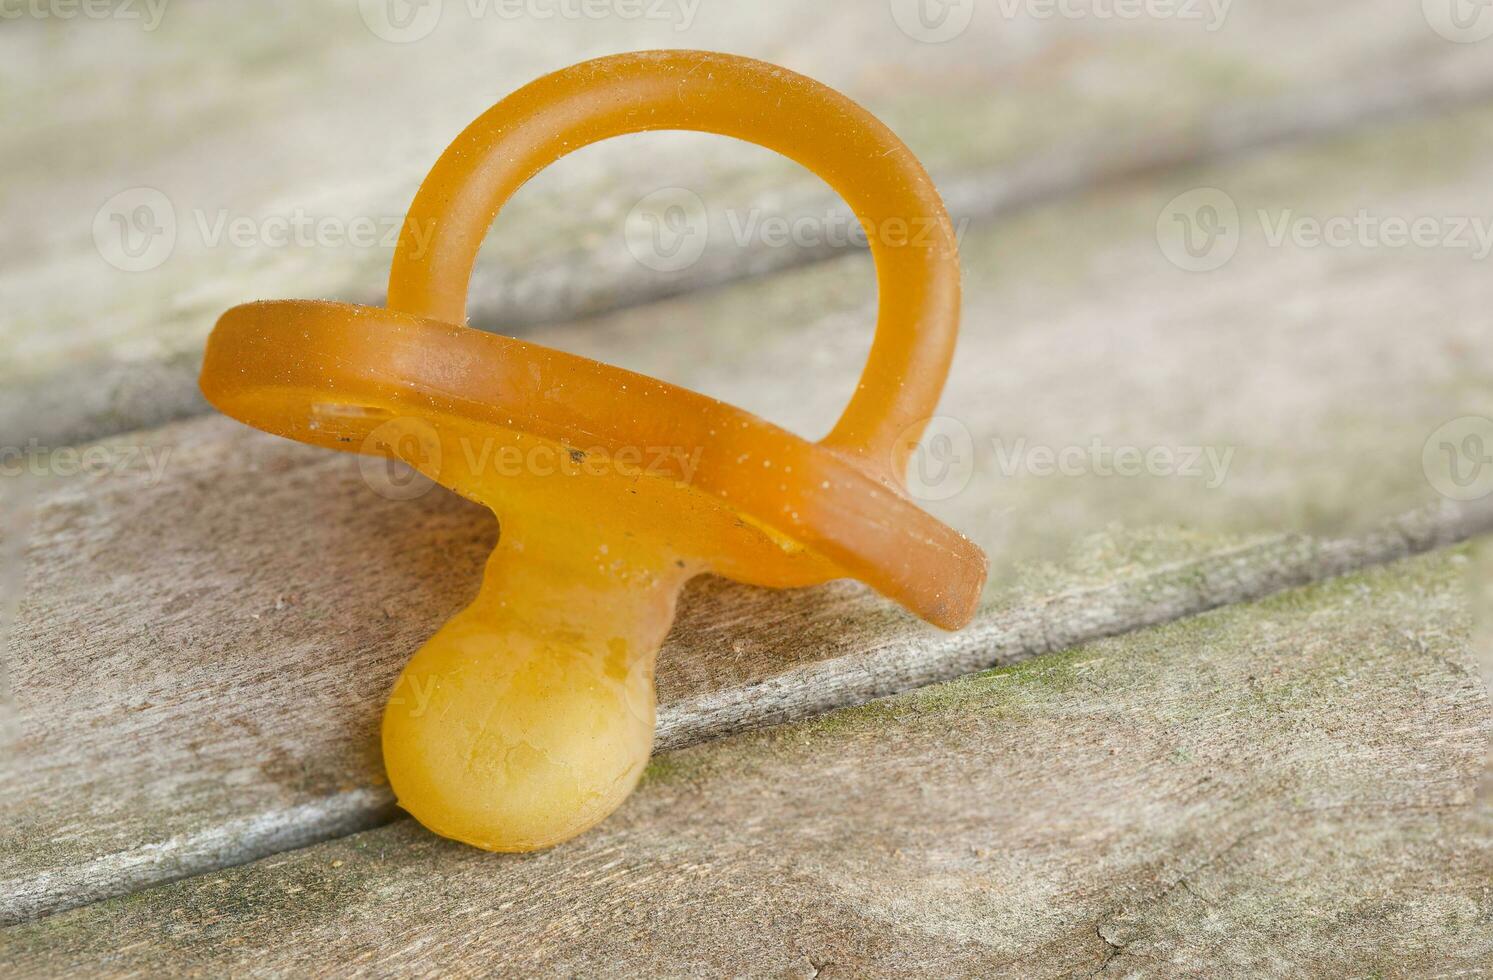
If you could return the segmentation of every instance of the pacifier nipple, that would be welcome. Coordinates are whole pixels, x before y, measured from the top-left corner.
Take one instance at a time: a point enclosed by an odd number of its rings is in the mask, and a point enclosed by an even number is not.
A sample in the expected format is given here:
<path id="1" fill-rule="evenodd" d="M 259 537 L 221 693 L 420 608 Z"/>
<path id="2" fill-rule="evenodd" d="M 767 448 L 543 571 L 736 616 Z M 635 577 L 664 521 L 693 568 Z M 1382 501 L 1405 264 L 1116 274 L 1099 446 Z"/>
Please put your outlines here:
<path id="1" fill-rule="evenodd" d="M 390 783 L 401 805 L 435 832 L 490 850 L 513 851 L 549 846 L 588 829 L 618 807 L 639 780 L 651 753 L 655 717 L 654 656 L 672 620 L 676 582 L 658 578 L 643 587 L 604 576 L 543 550 L 515 546 L 506 527 L 477 599 L 429 640 L 405 667 L 386 711 L 383 726 L 384 757 Z"/>

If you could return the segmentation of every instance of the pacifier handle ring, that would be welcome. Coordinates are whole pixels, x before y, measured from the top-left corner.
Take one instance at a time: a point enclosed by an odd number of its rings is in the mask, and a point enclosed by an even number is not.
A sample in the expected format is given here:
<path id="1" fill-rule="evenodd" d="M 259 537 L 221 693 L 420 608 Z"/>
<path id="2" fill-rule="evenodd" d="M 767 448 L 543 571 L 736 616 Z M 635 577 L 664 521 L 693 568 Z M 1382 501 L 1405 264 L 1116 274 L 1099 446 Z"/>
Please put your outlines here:
<path id="1" fill-rule="evenodd" d="M 903 466 L 937 404 L 952 360 L 959 318 L 960 276 L 955 231 L 932 181 L 910 149 L 871 113 L 827 86 L 774 65 L 736 56 L 700 51 L 654 51 L 603 57 L 544 76 L 503 99 L 469 125 L 438 159 L 411 204 L 392 263 L 387 302 L 390 309 L 457 324 L 465 324 L 468 286 L 479 249 L 499 210 L 523 184 L 554 161 L 582 147 L 615 136 L 657 130 L 690 130 L 734 137 L 771 149 L 813 171 L 841 195 L 865 229 L 878 276 L 879 308 L 873 344 L 855 393 L 823 445 L 847 452 L 872 471 L 900 482 Z"/>

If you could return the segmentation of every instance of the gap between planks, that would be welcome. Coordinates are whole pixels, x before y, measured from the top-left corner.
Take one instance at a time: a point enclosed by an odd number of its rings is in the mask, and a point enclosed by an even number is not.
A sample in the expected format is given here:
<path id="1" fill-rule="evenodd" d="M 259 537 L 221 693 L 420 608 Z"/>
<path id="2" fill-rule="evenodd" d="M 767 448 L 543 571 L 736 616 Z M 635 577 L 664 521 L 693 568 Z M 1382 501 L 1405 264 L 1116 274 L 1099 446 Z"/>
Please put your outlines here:
<path id="1" fill-rule="evenodd" d="M 1433 62 L 1370 79 L 1339 83 L 1309 92 L 1294 92 L 1273 102 L 1222 106 L 1207 125 L 1160 129 L 1125 140 L 1110 139 L 1059 146 L 1012 164 L 940 175 L 940 188 L 953 218 L 961 225 L 983 224 L 1027 209 L 1116 183 L 1190 167 L 1208 165 L 1285 145 L 1329 139 L 1368 126 L 1451 112 L 1493 96 L 1493 61 L 1468 71 L 1461 62 Z M 152 428 L 208 410 L 197 388 L 201 352 L 193 350 L 146 362 L 103 361 L 70 370 L 63 376 L 45 374 L 8 385 L 0 394 L 0 442 L 23 446 L 29 439 L 50 446 L 71 445 L 134 430 Z M 588 318 L 750 278 L 768 276 L 862 250 L 852 242 L 823 241 L 813 246 L 771 247 L 761 242 L 704 260 L 672 280 L 637 276 L 635 267 L 625 264 L 577 285 L 571 309 L 584 309 Z M 492 328 L 496 297 L 480 278 L 472 284 L 471 322 Z M 807 213 L 849 212 L 833 195 L 809 200 Z M 536 317 L 527 326 L 558 322 L 556 318 Z"/>
<path id="2" fill-rule="evenodd" d="M 984 612 L 961 633 L 896 637 L 874 648 L 796 667 L 769 678 L 659 705 L 656 750 L 662 753 L 750 729 L 789 723 L 1096 640 L 1162 624 L 1453 545 L 1493 531 L 1493 499 L 1470 504 L 1448 504 L 1395 518 L 1359 535 L 1329 540 L 1289 534 L 1163 567 L 1104 586 L 1070 590 L 1023 605 Z M 0 925 L 11 925 L 162 884 L 242 864 L 390 823 L 401 818 L 386 787 L 359 787 L 308 803 L 235 819 L 208 830 L 107 855 L 77 866 L 0 883 Z"/>

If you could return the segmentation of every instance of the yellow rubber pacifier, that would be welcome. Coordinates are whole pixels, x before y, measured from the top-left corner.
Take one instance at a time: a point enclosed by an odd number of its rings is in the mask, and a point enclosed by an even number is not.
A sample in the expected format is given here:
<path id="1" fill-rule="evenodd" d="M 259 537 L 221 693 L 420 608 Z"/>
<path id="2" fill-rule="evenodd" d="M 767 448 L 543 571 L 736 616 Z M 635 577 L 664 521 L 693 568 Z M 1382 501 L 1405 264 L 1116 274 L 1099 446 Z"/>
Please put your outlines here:
<path id="1" fill-rule="evenodd" d="M 601 821 L 628 796 L 650 757 L 655 720 L 654 665 L 684 582 L 703 571 L 762 586 L 793 587 L 853 576 L 941 628 L 958 629 L 972 616 L 985 575 L 985 557 L 970 541 L 922 512 L 902 491 L 901 471 L 940 395 L 953 351 L 959 313 L 959 266 L 954 232 L 934 186 L 910 150 L 866 110 L 819 83 L 766 63 L 723 54 L 661 50 L 596 59 L 540 78 L 483 113 L 441 156 L 413 201 L 392 266 L 387 308 L 312 301 L 271 301 L 238 306 L 222 315 L 208 343 L 200 386 L 216 408 L 259 429 L 320 446 L 394 456 L 498 515 L 501 534 L 476 600 L 439 630 L 411 659 L 398 683 L 405 692 L 385 709 L 382 749 L 390 782 L 401 805 L 436 833 L 492 850 L 530 850 L 563 841 Z M 608 137 L 669 128 L 734 136 L 780 152 L 820 175 L 845 198 L 867 231 L 879 276 L 879 324 L 859 387 L 831 434 L 816 444 L 712 398 L 628 371 L 464 326 L 467 284 L 483 237 L 502 205 L 531 177 L 566 153 Z"/>

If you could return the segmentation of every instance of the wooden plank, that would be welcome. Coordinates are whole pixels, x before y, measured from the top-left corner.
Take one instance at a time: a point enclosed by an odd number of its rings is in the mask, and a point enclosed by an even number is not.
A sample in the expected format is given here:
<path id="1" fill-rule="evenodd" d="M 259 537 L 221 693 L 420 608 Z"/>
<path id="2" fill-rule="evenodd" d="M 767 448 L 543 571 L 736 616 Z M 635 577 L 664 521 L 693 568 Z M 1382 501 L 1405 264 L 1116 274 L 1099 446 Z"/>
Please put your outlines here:
<path id="1" fill-rule="evenodd" d="M 1052 977 L 1094 973 L 1182 975 L 1455 975 L 1478 972 L 1492 954 L 1493 814 L 1471 808 L 1493 712 L 1471 665 L 1463 551 L 1398 564 L 790 726 L 716 742 L 659 758 L 638 794 L 599 830 L 543 854 L 497 857 L 430 836 L 409 821 L 0 931 L 0 955 L 12 975 L 254 974 L 874 975 L 897 974 Z"/>
<path id="2" fill-rule="evenodd" d="M 606 50 L 683 45 L 731 50 L 777 60 L 840 87 L 886 118 L 928 163 L 959 219 L 986 220 L 1099 182 L 1237 153 L 1407 113 L 1438 111 L 1493 92 L 1493 66 L 1472 46 L 1446 43 L 1429 31 L 1419 10 L 1395 0 L 1234 6 L 1221 30 L 1150 20 L 1122 24 L 1063 18 L 1009 20 L 983 11 L 966 33 L 948 44 L 924 44 L 900 32 L 888 14 L 848 0 L 810 5 L 772 0 L 750 5 L 703 5 L 685 32 L 668 19 L 552 20 L 538 29 L 499 17 L 471 18 L 453 2 L 435 33 L 413 45 L 388 44 L 368 32 L 344 5 L 304 3 L 272 28 L 257 11 L 235 5 L 175 4 L 153 33 L 118 22 L 59 32 L 22 20 L 1 40 L 0 76 L 18 111 L 0 153 L 8 176 L 0 207 L 0 337 L 15 357 L 0 365 L 0 444 L 57 446 L 154 425 L 204 410 L 194 382 L 202 337 L 223 308 L 251 299 L 298 296 L 378 300 L 391 252 L 315 235 L 311 244 L 279 247 L 254 234 L 241 246 L 212 229 L 301 215 L 334 235 L 355 217 L 386 224 L 404 213 L 416 184 L 449 137 L 500 94 L 542 72 Z M 506 212 L 485 251 L 470 307 L 477 323 L 506 331 L 590 314 L 826 258 L 852 247 L 841 207 L 820 183 L 763 151 L 706 137 L 659 134 L 587 150 L 534 181 Z M 649 269 L 628 250 L 622 230 L 633 205 L 664 185 L 697 193 L 709 217 L 710 243 L 697 263 L 678 272 Z M 91 227 L 116 194 L 151 187 L 169 199 L 175 247 L 159 267 L 125 273 L 103 261 Z M 114 99 L 57 99 L 101 71 L 161 94 L 148 120 L 126 125 Z M 773 218 L 830 228 L 783 245 L 740 228 L 770 226 Z M 225 58 L 264 68 L 224 82 Z M 188 98 L 169 80 L 198 78 Z"/>
<path id="3" fill-rule="evenodd" d="M 1164 261 L 1153 237 L 1158 213 L 1191 183 L 1173 180 L 1057 206 L 970 241 L 966 335 L 947 402 L 981 450 L 965 490 L 929 505 L 990 548 L 997 570 L 984 612 L 969 632 L 939 635 L 848 583 L 786 595 L 703 581 L 689 592 L 662 659 L 660 744 L 669 748 L 756 724 L 773 724 L 1425 550 L 1493 528 L 1493 502 L 1441 501 L 1422 472 L 1422 445 L 1450 415 L 1482 413 L 1493 350 L 1477 299 L 1488 287 L 1480 265 L 1452 249 L 1415 255 L 1360 249 L 1293 254 L 1247 237 L 1233 263 L 1210 275 L 1185 274 Z M 389 818 L 373 730 L 386 689 L 409 653 L 471 595 L 494 530 L 488 517 L 438 491 L 403 504 L 376 496 L 353 460 L 275 441 L 216 418 L 103 443 L 118 473 L 51 481 L 35 501 L 27 577 L 10 656 L 17 708 L 16 789 L 3 803 L 4 917 L 16 920 L 348 832 Z M 855 259 L 551 331 L 554 342 L 725 396 L 810 435 L 829 422 L 863 355 L 871 277 L 865 260 Z M 1232 190 L 1243 208 L 1281 204 L 1324 215 L 1365 197 L 1394 212 L 1485 201 L 1493 122 L 1484 110 L 1262 159 L 1198 178 Z M 1218 487 L 1194 478 L 1007 475 L 991 447 L 995 438 L 1049 445 L 1234 448 L 1233 469 Z M 1436 150 L 1437 174 L 1392 148 L 1408 143 Z M 1357 190 L 1345 201 L 1341 187 L 1348 164 Z M 148 466 L 170 452 L 159 480 Z"/>
<path id="4" fill-rule="evenodd" d="M 1467 575 L 1468 589 L 1474 616 L 1474 640 L 1472 648 L 1486 691 L 1493 692 L 1493 549 L 1485 546 L 1475 550 Z M 1479 800 L 1485 809 L 1493 810 L 1493 739 L 1489 740 L 1487 756 L 1479 788 Z"/>

